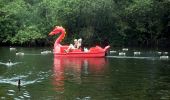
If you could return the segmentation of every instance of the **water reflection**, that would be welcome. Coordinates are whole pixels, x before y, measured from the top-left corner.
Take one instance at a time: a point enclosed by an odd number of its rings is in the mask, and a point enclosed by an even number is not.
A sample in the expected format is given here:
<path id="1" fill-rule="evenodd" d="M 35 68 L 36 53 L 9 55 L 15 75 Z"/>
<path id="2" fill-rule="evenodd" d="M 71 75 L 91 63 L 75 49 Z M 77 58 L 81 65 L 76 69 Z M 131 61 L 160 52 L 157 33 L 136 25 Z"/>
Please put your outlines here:
<path id="1" fill-rule="evenodd" d="M 85 77 L 89 75 L 96 74 L 96 73 L 98 74 L 102 73 L 106 66 L 106 59 L 104 58 L 54 58 L 54 65 L 53 69 L 54 75 L 54 79 L 53 84 L 54 84 L 57 91 L 59 92 L 63 92 L 65 89 L 65 82 L 69 82 L 77 84 L 82 84 L 82 77 Z"/>
<path id="2" fill-rule="evenodd" d="M 14 62 L 16 63 L 8 62 L 6 63 L 0 62 L 0 65 L 4 65 L 8 67 L 10 67 L 16 65 L 20 63 L 23 63 L 21 62 Z"/>

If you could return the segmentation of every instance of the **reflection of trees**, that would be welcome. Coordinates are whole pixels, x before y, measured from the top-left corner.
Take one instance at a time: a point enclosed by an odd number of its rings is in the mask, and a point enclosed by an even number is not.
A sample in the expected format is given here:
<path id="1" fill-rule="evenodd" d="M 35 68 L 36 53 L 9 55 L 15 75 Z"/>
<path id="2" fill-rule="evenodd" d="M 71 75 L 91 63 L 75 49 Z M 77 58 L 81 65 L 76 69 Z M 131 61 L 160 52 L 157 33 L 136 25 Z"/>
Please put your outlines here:
<path id="1" fill-rule="evenodd" d="M 170 90 L 169 79 L 170 73 L 169 75 L 170 68 L 161 65 L 165 65 L 163 64 L 158 61 L 143 60 L 131 59 L 116 59 L 109 61 L 110 64 L 109 69 L 113 69 L 108 73 L 112 73 L 110 77 L 111 77 L 112 81 L 110 85 L 113 96 L 121 99 L 142 100 L 157 100 L 163 98 L 165 98 L 166 100 L 170 100 L 168 96 L 170 95 L 169 90 Z M 112 68 L 111 66 L 112 64 Z"/>
<path id="2" fill-rule="evenodd" d="M 159 99 L 169 100 L 170 98 L 170 75 L 169 71 L 170 73 L 170 68 L 169 64 L 168 64 L 164 62 L 163 64 L 161 63 L 158 64 L 160 65 L 155 66 L 157 70 L 158 71 L 154 72 L 155 76 L 152 81 L 152 86 L 150 87 L 149 88 L 147 91 L 149 97 L 153 98 L 154 100 Z"/>

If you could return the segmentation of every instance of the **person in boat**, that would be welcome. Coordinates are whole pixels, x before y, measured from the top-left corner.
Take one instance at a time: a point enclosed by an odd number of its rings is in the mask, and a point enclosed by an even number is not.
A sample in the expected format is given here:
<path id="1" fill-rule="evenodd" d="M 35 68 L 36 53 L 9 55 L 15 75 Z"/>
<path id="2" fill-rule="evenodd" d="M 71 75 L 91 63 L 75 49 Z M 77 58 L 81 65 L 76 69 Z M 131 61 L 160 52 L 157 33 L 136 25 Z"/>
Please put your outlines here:
<path id="1" fill-rule="evenodd" d="M 74 39 L 74 45 L 72 44 L 69 45 L 68 49 L 65 50 L 65 52 L 68 52 L 72 50 L 77 49 L 78 45 L 78 40 L 76 39 Z"/>
<path id="2" fill-rule="evenodd" d="M 78 49 L 80 49 L 82 45 L 82 39 L 80 39 L 82 38 L 78 39 L 77 48 Z"/>

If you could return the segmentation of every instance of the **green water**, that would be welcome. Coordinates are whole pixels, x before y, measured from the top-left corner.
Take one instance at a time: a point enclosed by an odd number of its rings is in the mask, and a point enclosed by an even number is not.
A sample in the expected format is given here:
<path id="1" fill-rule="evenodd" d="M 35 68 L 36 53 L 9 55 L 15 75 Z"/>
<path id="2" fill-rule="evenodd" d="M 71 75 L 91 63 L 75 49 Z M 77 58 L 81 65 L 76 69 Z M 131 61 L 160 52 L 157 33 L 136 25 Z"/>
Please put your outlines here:
<path id="1" fill-rule="evenodd" d="M 51 50 L 51 48 L 15 48 L 19 51 L 24 53 L 24 55 L 16 55 L 16 51 L 10 51 L 9 47 L 0 47 L 0 100 L 170 100 L 170 60 L 168 59 L 161 60 L 155 50 L 150 51 L 145 50 L 141 50 L 141 55 L 133 56 L 133 51 L 132 49 L 126 52 L 127 56 L 118 56 L 118 53 L 114 53 L 109 55 L 105 58 L 54 58 L 52 53 L 42 55 L 41 52 L 45 50 Z M 18 82 L 19 78 L 21 81 L 21 86 L 22 87 L 18 88 Z M 10 58 L 12 65 L 6 65 Z"/>

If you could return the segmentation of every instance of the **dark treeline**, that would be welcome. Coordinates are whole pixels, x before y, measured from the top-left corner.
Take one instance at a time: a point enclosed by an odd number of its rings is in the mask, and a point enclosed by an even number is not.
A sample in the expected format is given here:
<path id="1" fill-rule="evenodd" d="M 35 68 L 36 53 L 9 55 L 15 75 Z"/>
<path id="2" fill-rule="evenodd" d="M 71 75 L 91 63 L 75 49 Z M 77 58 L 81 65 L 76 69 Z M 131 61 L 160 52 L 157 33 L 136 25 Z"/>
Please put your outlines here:
<path id="1" fill-rule="evenodd" d="M 0 0 L 0 45 L 10 45 L 31 46 L 35 45 L 36 46 L 52 45 L 54 41 L 57 36 L 53 37 L 49 37 L 48 33 L 57 25 L 63 26 L 66 30 L 67 34 L 63 42 L 61 43 L 67 43 L 72 42 L 72 39 L 82 37 L 85 45 L 90 46 L 98 44 L 103 45 L 103 46 L 109 44 L 112 46 L 133 46 L 162 47 L 166 47 L 170 46 L 170 0 Z"/>

